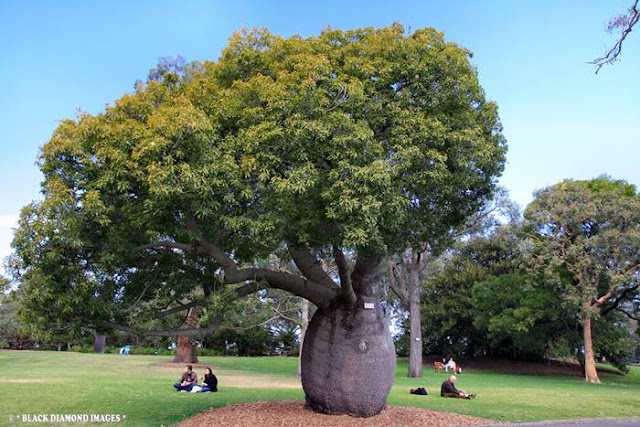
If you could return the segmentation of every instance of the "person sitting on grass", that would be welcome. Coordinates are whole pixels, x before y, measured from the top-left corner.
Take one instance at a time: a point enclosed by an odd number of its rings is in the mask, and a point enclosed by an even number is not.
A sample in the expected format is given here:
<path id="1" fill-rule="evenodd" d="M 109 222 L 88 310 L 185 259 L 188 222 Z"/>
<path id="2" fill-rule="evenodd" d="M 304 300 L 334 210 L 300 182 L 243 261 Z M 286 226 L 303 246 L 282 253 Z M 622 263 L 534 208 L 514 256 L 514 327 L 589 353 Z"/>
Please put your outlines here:
<path id="1" fill-rule="evenodd" d="M 467 399 L 471 399 L 475 398 L 475 394 L 467 394 L 463 391 L 459 390 L 454 386 L 457 381 L 457 377 L 453 374 L 449 379 L 443 382 L 441 386 L 441 396 L 444 397 L 462 398 Z"/>
<path id="2" fill-rule="evenodd" d="M 190 393 L 209 392 L 217 392 L 217 379 L 215 375 L 214 375 L 209 367 L 206 367 L 203 382 L 199 385 L 194 386 Z"/>
<path id="3" fill-rule="evenodd" d="M 217 385 L 218 381 L 216 376 L 213 374 L 211 369 L 208 366 L 205 370 L 205 374 L 204 379 L 202 385 L 202 392 L 217 392 Z"/>
<path id="4" fill-rule="evenodd" d="M 174 387 L 179 391 L 191 391 L 193 387 L 197 384 L 197 375 L 193 370 L 192 365 L 187 365 L 181 377 L 180 382 L 174 384 Z"/>

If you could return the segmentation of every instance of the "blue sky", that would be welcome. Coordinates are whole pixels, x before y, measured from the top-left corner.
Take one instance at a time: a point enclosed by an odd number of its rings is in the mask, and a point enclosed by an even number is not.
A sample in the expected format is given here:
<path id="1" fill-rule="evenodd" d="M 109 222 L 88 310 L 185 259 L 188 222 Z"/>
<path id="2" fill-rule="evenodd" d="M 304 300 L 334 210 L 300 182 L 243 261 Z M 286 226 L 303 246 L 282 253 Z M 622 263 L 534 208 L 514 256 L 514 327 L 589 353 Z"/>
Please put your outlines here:
<path id="1" fill-rule="evenodd" d="M 624 46 L 621 61 L 594 74 L 594 67 L 586 63 L 604 52 L 615 40 L 603 30 L 609 17 L 624 12 L 632 0 L 428 1 L 173 1 L 26 1 L 0 0 L 0 163 L 0 257 L 7 256 L 13 227 L 22 206 L 39 197 L 40 173 L 35 163 L 39 151 L 61 119 L 74 117 L 78 110 L 96 113 L 125 93 L 155 65 L 159 57 L 180 54 L 189 60 L 215 60 L 233 32 L 244 27 L 265 27 L 282 36 L 318 34 L 325 26 L 347 29 L 368 26 L 384 26 L 396 21 L 412 29 L 433 27 L 445 33 L 446 38 L 470 49 L 488 98 L 497 102 L 509 147 L 508 164 L 500 181 L 522 207 L 531 201 L 532 191 L 568 178 L 590 178 L 606 173 L 640 186 L 640 86 L 637 79 L 640 68 L 640 33 L 632 32 Z"/>

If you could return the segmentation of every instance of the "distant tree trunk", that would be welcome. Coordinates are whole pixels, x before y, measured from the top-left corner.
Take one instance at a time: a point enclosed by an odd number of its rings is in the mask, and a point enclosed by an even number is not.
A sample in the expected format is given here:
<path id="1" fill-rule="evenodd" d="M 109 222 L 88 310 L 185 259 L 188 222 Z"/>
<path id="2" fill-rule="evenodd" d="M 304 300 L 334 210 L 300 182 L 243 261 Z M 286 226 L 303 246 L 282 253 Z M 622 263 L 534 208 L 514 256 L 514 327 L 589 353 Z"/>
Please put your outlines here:
<path id="1" fill-rule="evenodd" d="M 185 336 L 178 336 L 177 343 L 176 354 L 173 361 L 177 363 L 197 363 L 198 361 L 196 348 L 191 341 L 189 337 Z M 187 315 L 186 324 L 194 327 L 197 323 L 198 311 L 194 306 L 188 310 Z"/>
<path id="2" fill-rule="evenodd" d="M 302 372 L 302 351 L 305 337 L 308 326 L 309 320 L 309 303 L 307 299 L 302 299 L 301 308 L 300 338 L 299 352 L 298 365 L 298 375 L 300 376 Z"/>
<path id="3" fill-rule="evenodd" d="M 389 270 L 389 283 L 391 288 L 399 298 L 401 304 L 404 308 L 409 310 L 409 364 L 407 376 L 419 378 L 423 376 L 422 345 L 420 302 L 421 298 L 421 289 L 420 276 L 422 271 L 427 265 L 427 251 L 422 253 L 412 248 L 409 254 L 406 253 L 400 254 L 401 264 L 401 269 L 396 269 L 392 262 L 388 262 Z"/>
<path id="4" fill-rule="evenodd" d="M 62 347 L 62 343 L 58 342 L 57 345 L 57 351 L 60 352 Z"/>
<path id="5" fill-rule="evenodd" d="M 177 363 L 197 363 L 198 361 L 196 352 L 196 348 L 191 341 L 189 337 L 179 336 L 177 339 L 177 345 L 176 354 L 173 361 Z"/>
<path id="6" fill-rule="evenodd" d="M 421 290 L 419 265 L 414 264 L 406 266 L 409 270 L 409 306 L 410 312 L 409 316 L 410 324 L 410 356 L 408 373 L 408 377 L 419 378 L 423 376 L 422 344 L 421 323 L 420 302 Z"/>
<path id="7" fill-rule="evenodd" d="M 591 324 L 591 314 L 588 309 L 585 312 L 583 320 L 584 350 L 584 363 L 585 381 L 589 383 L 600 383 L 600 381 L 597 372 L 593 347 Z"/>
<path id="8" fill-rule="evenodd" d="M 349 304 L 345 301 L 322 310 L 317 310 L 309 324 L 302 353 L 302 383 L 306 396 L 307 407 L 319 412 L 330 414 L 346 414 L 358 417 L 368 417 L 376 415 L 383 410 L 395 376 L 396 358 L 394 344 L 388 326 L 388 319 L 380 304 L 379 293 L 381 282 L 381 263 L 379 259 L 360 257 L 356 263 L 351 279 L 356 297 L 355 303 Z"/>
<path id="9" fill-rule="evenodd" d="M 106 335 L 97 333 L 95 336 L 94 345 L 94 352 L 97 353 L 104 353 L 106 340 Z"/>

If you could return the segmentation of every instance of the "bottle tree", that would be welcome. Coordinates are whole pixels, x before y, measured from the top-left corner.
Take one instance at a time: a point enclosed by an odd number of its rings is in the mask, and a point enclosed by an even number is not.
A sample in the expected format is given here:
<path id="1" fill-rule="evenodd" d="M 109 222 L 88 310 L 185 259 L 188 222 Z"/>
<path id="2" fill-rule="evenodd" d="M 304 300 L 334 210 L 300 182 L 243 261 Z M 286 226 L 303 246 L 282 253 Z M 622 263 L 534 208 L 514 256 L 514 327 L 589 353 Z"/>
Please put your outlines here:
<path id="1" fill-rule="evenodd" d="M 36 289 L 56 285 L 50 280 L 37 281 L 51 263 L 40 265 L 27 248 L 39 250 L 48 244 L 28 233 L 29 227 L 43 221 L 65 223 L 54 228 L 53 234 L 72 250 L 58 260 L 70 261 L 74 270 L 91 269 L 91 274 L 77 275 L 78 282 L 90 282 L 87 298 L 102 298 L 99 304 L 91 304 L 93 318 L 101 319 L 100 326 L 127 329 L 136 317 L 123 315 L 122 300 L 143 295 L 185 295 L 199 283 L 174 279 L 188 267 L 194 270 L 188 277 L 208 278 L 226 295 L 243 296 L 264 286 L 284 290 L 311 301 L 319 308 L 308 323 L 302 357 L 302 382 L 308 406 L 324 413 L 373 416 L 383 409 L 395 375 L 395 353 L 386 315 L 379 298 L 383 257 L 410 247 L 419 247 L 459 225 L 491 196 L 504 164 L 506 147 L 494 102 L 487 102 L 467 50 L 444 40 L 443 34 L 428 28 L 407 34 L 400 24 L 385 28 L 368 28 L 346 31 L 327 29 L 317 36 L 281 38 L 262 30 L 234 34 L 217 62 L 206 62 L 186 79 L 168 69 L 100 113 L 63 121 L 40 154 L 45 200 L 27 209 L 38 214 L 23 222 L 22 240 L 16 243 L 17 259 L 23 251 L 22 277 Z M 261 266 L 255 262 L 285 248 L 301 275 Z M 337 264 L 339 280 L 326 274 L 320 255 L 329 254 Z M 217 319 L 212 315 L 212 325 L 178 331 L 181 336 L 210 332 Z"/>

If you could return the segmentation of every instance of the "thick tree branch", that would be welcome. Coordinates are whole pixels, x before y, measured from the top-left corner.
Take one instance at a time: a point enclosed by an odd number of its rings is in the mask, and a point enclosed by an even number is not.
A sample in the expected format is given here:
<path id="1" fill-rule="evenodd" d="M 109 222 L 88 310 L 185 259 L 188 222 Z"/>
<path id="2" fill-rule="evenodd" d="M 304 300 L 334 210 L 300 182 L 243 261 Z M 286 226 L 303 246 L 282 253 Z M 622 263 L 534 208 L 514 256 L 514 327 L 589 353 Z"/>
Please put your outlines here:
<path id="1" fill-rule="evenodd" d="M 636 321 L 640 321 L 640 316 L 636 315 L 633 315 L 620 308 L 616 307 L 615 310 L 620 312 L 622 313 L 631 319 Z"/>
<path id="2" fill-rule="evenodd" d="M 334 258 L 337 266 L 341 284 L 341 293 L 344 299 L 350 304 L 355 304 L 356 300 L 356 295 L 354 291 L 353 286 L 349 272 L 349 268 L 348 263 L 344 254 L 341 249 L 334 245 L 333 250 Z"/>
<path id="3" fill-rule="evenodd" d="M 178 312 L 184 311 L 201 304 L 201 301 L 193 301 L 187 304 L 177 306 L 170 309 L 165 310 L 156 314 L 156 315 L 153 317 L 157 319 L 165 317 Z"/>
<path id="4" fill-rule="evenodd" d="M 591 303 L 591 306 L 601 307 L 603 305 L 610 300 L 610 299 L 614 294 L 617 288 L 615 285 L 611 285 L 605 294 L 598 298 L 594 298 Z"/>
<path id="5" fill-rule="evenodd" d="M 338 286 L 323 268 L 321 264 L 308 248 L 304 247 L 299 247 L 289 246 L 288 249 L 291 256 L 299 270 L 310 280 L 320 284 L 330 289 L 336 289 Z"/>
<path id="6" fill-rule="evenodd" d="M 216 318 L 209 326 L 201 328 L 179 329 L 157 330 L 141 332 L 132 327 L 112 322 L 104 322 L 100 325 L 105 328 L 114 329 L 128 332 L 136 336 L 144 335 L 145 336 L 202 336 L 213 333 L 219 326 L 221 322 L 221 318 Z"/>
<path id="7" fill-rule="evenodd" d="M 640 287 L 640 281 L 636 280 L 634 285 L 630 287 L 624 289 L 620 295 L 612 301 L 612 303 L 605 307 L 603 304 L 600 308 L 600 314 L 605 315 L 613 310 L 617 310 L 620 303 L 626 299 L 627 299 L 628 295 L 636 290 Z"/>
<path id="8" fill-rule="evenodd" d="M 598 298 L 593 300 L 591 304 L 593 306 L 601 307 L 611 299 L 615 293 L 617 289 L 619 289 L 617 285 L 612 284 L 604 295 Z M 640 265 L 635 265 L 628 270 L 627 274 L 633 272 L 638 269 Z"/>
<path id="9" fill-rule="evenodd" d="M 186 252 L 197 252 L 198 250 L 197 246 L 190 244 L 183 243 L 171 241 L 158 241 L 147 244 L 138 246 L 136 249 L 139 251 L 143 251 L 151 249 L 166 248 L 173 248 L 180 249 Z"/>
<path id="10" fill-rule="evenodd" d="M 215 244 L 200 236 L 198 240 L 198 247 L 202 249 L 215 260 L 223 268 L 224 276 L 221 281 L 225 284 L 234 284 L 249 281 L 259 282 L 264 280 L 270 287 L 284 290 L 313 302 L 320 307 L 328 307 L 329 303 L 336 297 L 337 292 L 311 280 L 306 279 L 290 273 L 275 271 L 263 268 L 246 268 L 240 269 L 234 260 L 223 250 Z M 188 205 L 186 210 L 187 228 L 194 233 L 198 233 L 197 219 Z"/>
<path id="11" fill-rule="evenodd" d="M 389 282 L 389 286 L 392 291 L 397 295 L 401 303 L 405 308 L 409 307 L 409 300 L 408 293 L 406 287 L 406 281 L 403 279 L 399 285 L 396 279 L 396 267 L 394 263 L 391 259 L 388 259 L 387 262 Z"/>
<path id="12" fill-rule="evenodd" d="M 102 327 L 116 329 L 132 333 L 136 335 L 157 336 L 171 336 L 175 335 L 190 336 L 202 336 L 214 332 L 217 327 L 220 323 L 220 319 L 216 319 L 213 324 L 205 328 L 198 328 L 184 329 L 180 328 L 167 330 L 156 331 L 138 332 L 135 328 L 113 322 L 106 322 L 101 325 Z M 181 311 L 189 310 L 194 307 L 203 306 L 204 300 L 197 300 L 168 309 L 154 315 L 154 319 L 162 318 Z M 248 282 L 241 286 L 234 289 L 236 295 L 233 299 L 241 298 L 259 290 L 259 282 Z M 184 330 L 188 333 L 183 333 Z"/>
<path id="13" fill-rule="evenodd" d="M 327 307 L 331 300 L 337 296 L 337 290 L 333 289 L 329 289 L 316 283 L 310 281 L 305 278 L 288 273 L 280 272 L 262 268 L 247 268 L 243 269 L 231 268 L 225 271 L 225 275 L 223 281 L 226 284 L 233 284 L 248 281 L 258 282 L 263 281 L 267 283 L 270 287 L 284 290 L 313 302 L 320 307 Z"/>
<path id="14" fill-rule="evenodd" d="M 418 259 L 418 271 L 421 273 L 425 271 L 429 264 L 430 253 L 429 249 L 425 249 L 420 252 L 420 255 Z"/>
<path id="15" fill-rule="evenodd" d="M 249 295 L 258 291 L 260 287 L 258 282 L 249 282 L 247 283 L 234 289 L 235 292 L 237 296 L 237 298 L 240 298 Z"/>

